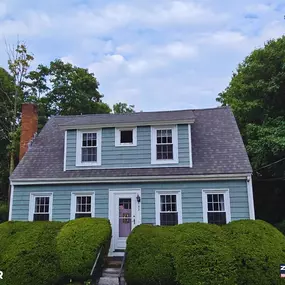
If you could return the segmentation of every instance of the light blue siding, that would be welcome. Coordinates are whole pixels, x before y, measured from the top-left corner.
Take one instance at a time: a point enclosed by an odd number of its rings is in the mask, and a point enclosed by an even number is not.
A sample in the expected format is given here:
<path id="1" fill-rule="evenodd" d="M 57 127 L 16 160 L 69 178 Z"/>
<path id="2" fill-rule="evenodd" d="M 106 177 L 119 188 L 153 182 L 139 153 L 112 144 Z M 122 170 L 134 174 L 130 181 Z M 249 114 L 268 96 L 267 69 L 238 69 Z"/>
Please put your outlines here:
<path id="1" fill-rule="evenodd" d="M 160 165 L 151 165 L 151 126 L 137 127 L 137 146 L 133 146 L 115 147 L 115 128 L 102 128 L 102 151 L 101 155 L 102 161 L 101 166 L 97 166 L 96 168 L 100 168 L 145 167 L 161 167 Z M 179 164 L 165 164 L 161 166 L 166 167 L 189 166 L 189 144 L 188 125 L 178 125 L 178 152 Z M 76 167 L 76 130 L 69 130 L 67 133 L 66 170 L 80 169 L 85 168 L 84 166 Z"/>
<path id="2" fill-rule="evenodd" d="M 247 192 L 246 181 L 236 180 L 228 181 L 216 181 L 194 182 L 145 183 L 105 184 L 51 185 L 19 186 L 15 186 L 12 210 L 12 220 L 28 220 L 29 202 L 30 192 L 53 192 L 53 214 L 52 219 L 58 221 L 65 221 L 70 219 L 71 191 L 95 191 L 95 216 L 108 218 L 109 193 L 109 189 L 116 189 L 125 190 L 133 188 L 141 188 L 141 197 L 142 223 L 155 223 L 155 190 L 181 190 L 182 196 L 182 214 L 183 222 L 203 222 L 202 197 L 202 189 L 229 189 L 232 220 L 245 219 L 249 219 L 249 214 Z"/>

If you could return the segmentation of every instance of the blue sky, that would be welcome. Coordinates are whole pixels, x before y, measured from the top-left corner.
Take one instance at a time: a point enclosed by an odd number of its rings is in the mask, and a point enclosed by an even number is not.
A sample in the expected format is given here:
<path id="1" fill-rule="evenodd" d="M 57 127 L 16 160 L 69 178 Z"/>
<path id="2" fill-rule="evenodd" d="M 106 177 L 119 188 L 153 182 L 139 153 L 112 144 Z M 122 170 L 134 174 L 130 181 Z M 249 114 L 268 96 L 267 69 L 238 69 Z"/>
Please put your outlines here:
<path id="1" fill-rule="evenodd" d="M 279 37 L 285 33 L 285 0 L 268 1 L 264 0 L 198 0 L 136 0 L 50 0 L 46 1 L 32 0 L 0 0 L 0 65 L 6 66 L 7 57 L 5 51 L 4 37 L 10 43 L 15 43 L 18 36 L 25 41 L 35 57 L 34 65 L 46 63 L 58 57 L 81 67 L 86 67 L 95 74 L 100 83 L 100 91 L 105 95 L 104 100 L 111 105 L 120 101 L 135 105 L 137 111 L 166 110 L 192 108 L 204 108 L 218 106 L 214 98 L 228 85 L 232 73 L 240 62 L 255 48 L 260 47 L 268 40 Z"/>

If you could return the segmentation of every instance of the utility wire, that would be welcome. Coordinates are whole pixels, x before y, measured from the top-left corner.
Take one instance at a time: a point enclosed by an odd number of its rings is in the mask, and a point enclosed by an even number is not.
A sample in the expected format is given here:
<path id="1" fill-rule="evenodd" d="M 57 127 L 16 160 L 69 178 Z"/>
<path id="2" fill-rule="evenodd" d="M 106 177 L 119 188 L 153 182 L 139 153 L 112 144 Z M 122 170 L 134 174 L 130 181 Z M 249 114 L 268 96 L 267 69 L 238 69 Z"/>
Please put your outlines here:
<path id="1" fill-rule="evenodd" d="M 269 164 L 262 167 L 254 171 L 258 171 L 262 169 L 266 168 L 270 166 L 278 163 L 284 160 L 285 160 L 285 157 L 281 159 Z"/>

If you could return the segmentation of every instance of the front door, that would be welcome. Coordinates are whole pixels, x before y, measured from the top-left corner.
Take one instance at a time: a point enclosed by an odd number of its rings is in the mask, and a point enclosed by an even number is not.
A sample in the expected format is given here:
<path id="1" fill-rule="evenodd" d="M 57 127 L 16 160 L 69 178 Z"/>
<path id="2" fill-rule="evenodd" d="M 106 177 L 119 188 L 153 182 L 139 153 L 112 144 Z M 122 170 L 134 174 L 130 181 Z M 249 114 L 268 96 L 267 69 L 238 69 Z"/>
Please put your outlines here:
<path id="1" fill-rule="evenodd" d="M 140 204 L 138 201 L 137 197 L 140 197 L 140 191 L 133 192 L 129 191 L 110 191 L 110 219 L 112 226 L 113 237 L 112 238 L 112 244 L 111 249 L 115 252 L 120 252 L 126 248 L 126 241 L 133 228 L 140 223 Z"/>

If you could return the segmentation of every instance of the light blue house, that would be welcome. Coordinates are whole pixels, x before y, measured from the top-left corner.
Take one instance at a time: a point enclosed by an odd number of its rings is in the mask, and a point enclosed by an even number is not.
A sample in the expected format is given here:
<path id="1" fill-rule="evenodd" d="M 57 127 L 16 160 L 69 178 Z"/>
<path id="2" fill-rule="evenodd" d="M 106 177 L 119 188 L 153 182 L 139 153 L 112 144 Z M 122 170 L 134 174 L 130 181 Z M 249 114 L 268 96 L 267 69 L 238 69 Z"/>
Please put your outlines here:
<path id="1" fill-rule="evenodd" d="M 28 150 L 10 178 L 12 189 L 10 211 L 10 220 L 32 221 L 36 220 L 65 221 L 86 216 L 110 218 L 113 234 L 110 255 L 119 255 L 126 246 L 126 239 L 132 229 L 139 224 L 173 225 L 188 222 L 204 222 L 221 224 L 240 219 L 254 219 L 254 209 L 251 176 L 252 171 L 236 122 L 230 109 L 226 107 L 200 110 L 189 110 L 158 112 L 143 112 L 131 114 L 115 114 L 64 116 L 56 116 L 51 118 L 39 134 L 34 139 L 32 130 L 37 122 L 29 112 L 36 114 L 36 107 L 26 108 L 23 112 L 22 125 L 33 124 L 30 128 L 22 128 L 21 147 L 24 151 L 31 139 Z"/>

